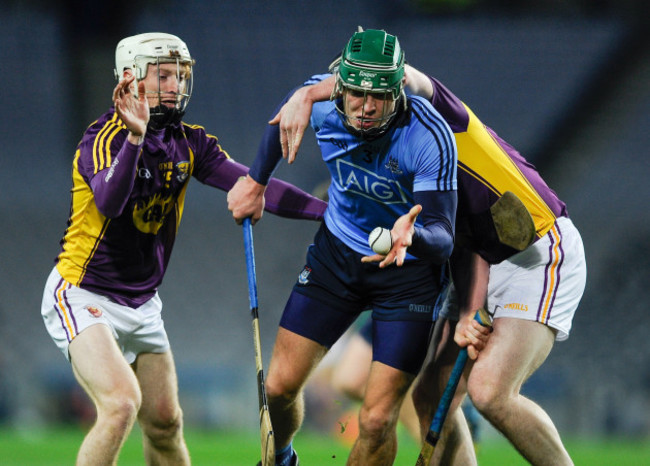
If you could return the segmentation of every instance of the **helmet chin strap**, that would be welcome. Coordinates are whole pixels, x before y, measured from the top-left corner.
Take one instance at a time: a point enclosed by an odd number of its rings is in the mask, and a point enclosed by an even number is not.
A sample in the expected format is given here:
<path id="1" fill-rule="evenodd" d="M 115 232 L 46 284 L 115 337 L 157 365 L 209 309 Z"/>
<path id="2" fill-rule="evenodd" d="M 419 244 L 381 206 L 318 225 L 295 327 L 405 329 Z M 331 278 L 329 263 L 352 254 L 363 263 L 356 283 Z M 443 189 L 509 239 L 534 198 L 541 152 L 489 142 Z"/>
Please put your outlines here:
<path id="1" fill-rule="evenodd" d="M 150 108 L 150 119 L 148 125 L 151 129 L 159 130 L 169 126 L 175 125 L 180 123 L 185 112 L 174 108 L 170 108 L 164 105 L 158 105 L 158 106 Z"/>

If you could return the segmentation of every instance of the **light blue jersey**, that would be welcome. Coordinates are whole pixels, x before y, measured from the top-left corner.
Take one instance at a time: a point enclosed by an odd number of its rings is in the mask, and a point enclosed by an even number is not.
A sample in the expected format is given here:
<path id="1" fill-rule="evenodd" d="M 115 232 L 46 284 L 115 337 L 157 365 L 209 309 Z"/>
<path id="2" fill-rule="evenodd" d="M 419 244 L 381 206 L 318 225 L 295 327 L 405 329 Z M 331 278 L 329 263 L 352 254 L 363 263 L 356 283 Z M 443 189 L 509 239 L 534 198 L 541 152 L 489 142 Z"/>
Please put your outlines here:
<path id="1" fill-rule="evenodd" d="M 388 131 L 377 139 L 365 140 L 350 133 L 345 127 L 341 116 L 332 101 L 315 103 L 312 110 L 311 124 L 315 132 L 322 155 L 331 175 L 331 184 L 328 191 L 329 203 L 324 219 L 331 232 L 352 249 L 363 255 L 374 255 L 367 242 L 370 231 L 377 226 L 391 228 L 398 217 L 407 213 L 414 204 L 413 192 L 422 191 L 443 191 L 456 190 L 457 185 L 456 178 L 457 152 L 452 132 L 445 121 L 429 102 L 422 98 L 408 96 L 407 101 L 407 110 L 399 113 Z M 416 226 L 423 226 L 418 220 Z M 407 259 L 415 258 L 407 254 Z"/>

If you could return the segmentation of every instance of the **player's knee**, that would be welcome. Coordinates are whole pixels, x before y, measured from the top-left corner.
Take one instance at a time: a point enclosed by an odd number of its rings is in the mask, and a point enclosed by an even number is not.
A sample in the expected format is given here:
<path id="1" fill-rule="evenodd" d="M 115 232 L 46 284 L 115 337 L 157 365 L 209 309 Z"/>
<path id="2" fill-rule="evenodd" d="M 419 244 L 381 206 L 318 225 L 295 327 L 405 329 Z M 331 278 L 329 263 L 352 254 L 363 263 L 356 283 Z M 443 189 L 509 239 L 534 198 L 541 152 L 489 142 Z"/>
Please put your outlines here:
<path id="1" fill-rule="evenodd" d="M 362 409 L 360 413 L 359 422 L 360 435 L 371 441 L 371 443 L 383 444 L 387 438 L 395 428 L 395 422 L 391 422 L 391 416 L 382 410 L 376 409 Z"/>
<path id="2" fill-rule="evenodd" d="M 495 383 L 491 383 L 483 379 L 480 380 L 470 377 L 467 387 L 468 394 L 472 402 L 478 411 L 486 417 L 491 419 L 499 413 L 508 403 L 508 391 L 501 387 Z"/>
<path id="3" fill-rule="evenodd" d="M 117 430 L 128 429 L 133 425 L 141 405 L 141 394 L 139 390 L 135 388 L 131 389 L 124 387 L 122 389 L 116 390 L 108 396 L 102 397 L 97 404 L 97 410 L 98 422 L 107 423 L 111 424 Z"/>
<path id="4" fill-rule="evenodd" d="M 140 419 L 140 424 L 144 434 L 152 445 L 157 448 L 164 449 L 170 448 L 177 443 L 177 440 L 181 435 L 183 423 L 183 413 L 179 406 L 172 409 L 162 409 L 155 413 L 154 417 L 150 419 Z"/>
<path id="5" fill-rule="evenodd" d="M 265 386 L 267 397 L 269 404 L 276 405 L 283 405 L 290 404 L 299 396 L 301 387 L 297 385 L 291 384 L 277 378 L 271 377 L 265 381 Z"/>

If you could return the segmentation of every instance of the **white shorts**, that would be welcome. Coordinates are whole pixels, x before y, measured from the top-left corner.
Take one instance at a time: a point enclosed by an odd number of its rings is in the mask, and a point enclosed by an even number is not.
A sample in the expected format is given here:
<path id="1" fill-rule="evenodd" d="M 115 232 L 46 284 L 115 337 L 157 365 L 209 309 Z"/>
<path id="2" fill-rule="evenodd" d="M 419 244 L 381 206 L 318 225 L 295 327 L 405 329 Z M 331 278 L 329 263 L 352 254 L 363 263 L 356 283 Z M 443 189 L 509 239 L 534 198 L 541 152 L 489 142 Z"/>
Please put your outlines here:
<path id="1" fill-rule="evenodd" d="M 559 217 L 551 230 L 547 234 L 525 250 L 500 263 L 490 266 L 490 273 L 486 308 L 493 318 L 507 317 L 535 321 L 546 324 L 557 331 L 556 340 L 560 341 L 568 339 L 574 315 L 584 291 L 586 283 L 586 262 L 581 236 L 569 218 Z M 450 290 L 440 315 L 457 321 L 458 307 L 454 288 L 450 286 Z"/>
<path id="2" fill-rule="evenodd" d="M 103 324 L 110 328 L 125 358 L 129 364 L 133 363 L 139 353 L 163 353 L 168 351 L 170 346 L 161 315 L 162 303 L 157 293 L 148 301 L 136 309 L 118 304 L 101 295 L 74 286 L 62 278 L 55 266 L 49 276 L 44 291 L 41 311 L 48 333 L 67 359 L 69 359 L 68 345 L 84 329 L 96 324 Z"/>

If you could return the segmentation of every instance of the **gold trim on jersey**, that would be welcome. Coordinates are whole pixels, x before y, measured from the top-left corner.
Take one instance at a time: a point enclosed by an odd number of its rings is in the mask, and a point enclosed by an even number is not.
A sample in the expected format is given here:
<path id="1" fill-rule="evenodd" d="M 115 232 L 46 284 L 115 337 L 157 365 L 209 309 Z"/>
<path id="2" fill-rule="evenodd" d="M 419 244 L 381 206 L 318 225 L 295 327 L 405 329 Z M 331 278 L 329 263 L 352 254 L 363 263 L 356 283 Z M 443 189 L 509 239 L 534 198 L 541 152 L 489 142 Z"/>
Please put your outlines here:
<path id="1" fill-rule="evenodd" d="M 111 166 L 112 158 L 110 149 L 110 145 L 113 139 L 119 132 L 121 130 L 127 128 L 119 118 L 117 113 L 114 113 L 111 119 L 107 121 L 103 128 L 98 133 L 94 140 L 92 154 L 93 154 L 94 172 L 95 174 L 104 169 Z"/>
<path id="2" fill-rule="evenodd" d="M 183 125 L 189 127 L 187 128 L 196 129 L 200 129 L 204 131 L 205 133 L 205 128 L 202 126 L 194 124 L 191 124 L 183 123 Z M 230 155 L 224 150 L 218 142 L 217 143 L 218 149 L 225 155 L 227 159 L 231 159 Z M 218 138 L 215 136 L 206 132 L 206 137 L 214 139 L 218 141 Z M 185 137 L 187 137 L 186 134 Z"/>
<path id="3" fill-rule="evenodd" d="M 90 187 L 85 181 L 78 170 L 78 162 L 81 152 L 77 150 L 73 163 L 73 171 L 72 178 L 73 182 L 71 208 L 69 220 L 69 225 L 64 234 L 62 250 L 58 258 L 57 268 L 62 277 L 74 285 L 79 286 L 85 274 L 87 265 L 94 255 L 111 220 L 100 213 L 95 204 L 94 196 Z"/>
<path id="4" fill-rule="evenodd" d="M 542 237 L 550 230 L 555 222 L 556 217 L 551 209 L 546 203 L 502 147 L 469 108 L 465 106 L 469 116 L 469 122 L 466 132 L 460 133 L 454 133 L 458 151 L 458 168 L 471 176 L 499 196 L 508 191 L 515 193 L 530 212 L 535 224 L 537 237 Z"/>

